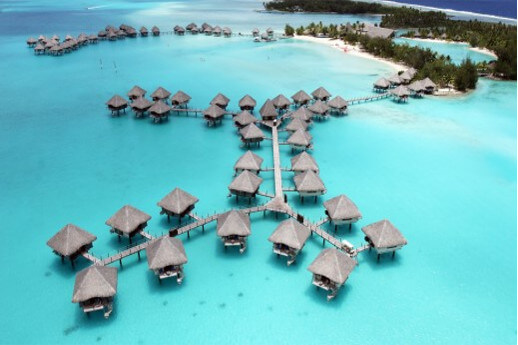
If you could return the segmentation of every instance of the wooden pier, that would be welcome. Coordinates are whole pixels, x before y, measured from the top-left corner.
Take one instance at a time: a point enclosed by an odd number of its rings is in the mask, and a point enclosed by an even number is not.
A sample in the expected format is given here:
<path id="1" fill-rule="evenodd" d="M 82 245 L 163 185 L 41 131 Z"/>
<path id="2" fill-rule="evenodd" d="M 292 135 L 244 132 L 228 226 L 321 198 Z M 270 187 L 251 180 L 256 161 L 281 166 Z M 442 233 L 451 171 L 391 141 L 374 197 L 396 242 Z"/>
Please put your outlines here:
<path id="1" fill-rule="evenodd" d="M 368 102 L 371 101 L 381 100 L 390 97 L 390 94 L 387 92 L 383 93 L 379 94 L 366 96 L 364 97 L 360 97 L 349 99 L 347 101 L 350 105 Z"/>

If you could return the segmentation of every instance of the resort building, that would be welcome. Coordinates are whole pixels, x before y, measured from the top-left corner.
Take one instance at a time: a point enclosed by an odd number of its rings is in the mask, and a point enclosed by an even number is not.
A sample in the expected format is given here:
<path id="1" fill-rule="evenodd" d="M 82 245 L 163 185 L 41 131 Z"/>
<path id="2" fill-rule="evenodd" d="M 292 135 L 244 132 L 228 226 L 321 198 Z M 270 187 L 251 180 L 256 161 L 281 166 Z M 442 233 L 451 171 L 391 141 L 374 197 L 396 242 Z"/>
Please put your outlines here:
<path id="1" fill-rule="evenodd" d="M 157 26 L 153 26 L 151 30 L 153 36 L 159 36 L 160 34 L 160 30 Z"/>
<path id="2" fill-rule="evenodd" d="M 365 235 L 365 239 L 371 247 L 375 249 L 377 253 L 377 260 L 379 261 L 381 254 L 392 252 L 392 257 L 394 257 L 396 250 L 400 249 L 407 244 L 407 241 L 400 232 L 390 221 L 385 219 L 361 228 Z"/>
<path id="3" fill-rule="evenodd" d="M 263 158 L 262 158 L 256 154 L 249 150 L 238 159 L 234 166 L 235 173 L 238 174 L 245 170 L 249 171 L 255 174 L 259 174 L 263 162 Z"/>
<path id="4" fill-rule="evenodd" d="M 32 37 L 29 37 L 26 42 L 29 47 L 34 47 L 38 42 L 39 41 Z"/>
<path id="5" fill-rule="evenodd" d="M 177 217 L 179 220 L 180 225 L 181 223 L 181 219 L 186 216 L 194 209 L 195 205 L 199 200 L 198 198 L 179 188 L 176 188 L 168 194 L 160 201 L 156 204 L 161 208 L 160 214 L 166 214 L 169 222 L 170 222 L 170 217 Z"/>
<path id="6" fill-rule="evenodd" d="M 422 86 L 425 88 L 425 92 L 428 94 L 432 94 L 435 90 L 437 86 L 436 85 L 432 80 L 427 77 L 428 78 L 426 78 L 422 80 L 421 81 Z"/>
<path id="7" fill-rule="evenodd" d="M 155 122 L 160 122 L 163 118 L 167 119 L 171 110 L 171 107 L 163 102 L 162 100 L 157 100 L 149 109 L 149 113 L 151 118 L 153 118 Z"/>
<path id="8" fill-rule="evenodd" d="M 178 284 L 181 284 L 184 278 L 183 265 L 187 263 L 187 256 L 182 241 L 177 238 L 166 236 L 152 241 L 146 248 L 146 255 L 149 269 L 153 271 L 158 278 L 159 282 L 163 279 L 175 277 Z"/>
<path id="9" fill-rule="evenodd" d="M 295 189 L 299 193 L 300 199 L 303 204 L 304 200 L 304 197 L 314 197 L 314 201 L 316 202 L 318 196 L 322 195 L 326 193 L 326 189 L 323 182 L 320 178 L 315 172 L 311 170 L 306 171 L 301 173 L 294 176 Z"/>
<path id="10" fill-rule="evenodd" d="M 397 74 L 395 74 L 393 75 L 387 79 L 392 87 L 398 86 L 399 85 L 403 83 L 403 81 L 399 75 Z"/>
<path id="11" fill-rule="evenodd" d="M 247 170 L 244 170 L 234 179 L 228 187 L 230 193 L 236 196 L 236 202 L 239 197 L 244 197 L 249 198 L 249 203 L 251 198 L 255 198 L 263 179 L 259 177 L 255 174 Z"/>
<path id="12" fill-rule="evenodd" d="M 140 35 L 143 37 L 147 37 L 148 35 L 148 31 L 146 27 L 142 26 L 139 31 L 140 31 Z"/>
<path id="13" fill-rule="evenodd" d="M 210 104 L 212 105 L 216 105 L 225 111 L 230 101 L 230 99 L 221 93 L 219 93 L 211 100 Z"/>
<path id="14" fill-rule="evenodd" d="M 283 95 L 281 94 L 277 95 L 272 101 L 275 108 L 280 111 L 285 110 L 286 110 L 290 107 L 291 103 L 290 100 Z"/>
<path id="15" fill-rule="evenodd" d="M 261 108 L 259 112 L 261 116 L 263 121 L 272 121 L 276 119 L 278 115 L 278 114 L 273 103 L 270 99 L 269 100 L 268 98 Z"/>
<path id="16" fill-rule="evenodd" d="M 309 110 L 313 113 L 316 118 L 321 119 L 325 119 L 329 117 L 329 111 L 330 107 L 322 101 L 321 100 L 317 100 L 316 102 L 308 107 L 308 111 Z"/>
<path id="17" fill-rule="evenodd" d="M 304 246 L 311 233 L 310 229 L 292 218 L 291 218 L 280 223 L 276 229 L 267 240 L 273 243 L 273 252 L 278 256 L 282 255 L 288 257 L 287 264 L 288 266 L 295 262 L 297 256 Z"/>
<path id="18" fill-rule="evenodd" d="M 311 144 L 312 136 L 307 131 L 300 129 L 291 134 L 290 137 L 289 137 L 286 142 L 291 146 L 293 152 L 293 150 L 306 150 L 311 148 Z"/>
<path id="19" fill-rule="evenodd" d="M 240 99 L 238 104 L 241 110 L 244 111 L 244 110 L 253 111 L 257 103 L 255 99 L 249 95 L 245 95 L 244 97 Z"/>
<path id="20" fill-rule="evenodd" d="M 304 151 L 292 158 L 291 159 L 291 169 L 295 174 L 299 174 L 310 170 L 317 174 L 319 173 L 319 168 L 314 158 L 305 151 Z"/>
<path id="21" fill-rule="evenodd" d="M 300 129 L 301 130 L 307 130 L 308 126 L 309 126 L 307 122 L 304 121 L 299 118 L 292 118 L 290 122 L 286 125 L 285 130 L 292 133 Z"/>
<path id="22" fill-rule="evenodd" d="M 188 104 L 191 99 L 191 96 L 180 90 L 173 95 L 171 99 L 171 103 L 174 107 L 181 108 L 187 108 Z"/>
<path id="23" fill-rule="evenodd" d="M 144 230 L 147 225 L 147 223 L 151 218 L 151 216 L 142 211 L 139 210 L 130 205 L 125 205 L 120 209 L 111 217 L 106 221 L 106 225 L 111 226 L 110 232 L 114 233 L 118 235 L 119 239 L 123 236 L 129 238 L 129 243 L 132 244 L 132 238 L 139 233 Z"/>
<path id="24" fill-rule="evenodd" d="M 224 115 L 226 113 L 224 109 L 215 104 L 211 104 L 207 109 L 203 111 L 203 115 L 209 126 L 214 126 L 221 123 Z"/>
<path id="25" fill-rule="evenodd" d="M 169 91 L 164 88 L 160 86 L 160 87 L 157 88 L 151 95 L 152 100 L 155 101 L 155 102 L 160 100 L 166 103 L 171 94 Z"/>
<path id="26" fill-rule="evenodd" d="M 311 123 L 311 120 L 313 116 L 313 113 L 308 110 L 308 108 L 302 106 L 290 114 L 290 117 L 293 119 L 297 118 L 308 123 L 308 124 Z"/>
<path id="27" fill-rule="evenodd" d="M 414 97 L 422 97 L 423 94 L 426 90 L 427 89 L 423 86 L 422 81 L 418 80 L 417 80 L 408 85 L 408 88 L 412 93 Z"/>
<path id="28" fill-rule="evenodd" d="M 402 85 L 401 85 L 390 91 L 390 94 L 393 95 L 394 99 L 398 102 L 404 102 L 408 100 L 408 96 L 410 95 L 410 91 L 406 86 Z"/>
<path id="29" fill-rule="evenodd" d="M 347 114 L 348 102 L 340 96 L 336 96 L 327 103 L 327 104 L 331 109 L 331 113 L 338 115 L 343 115 Z"/>
<path id="30" fill-rule="evenodd" d="M 313 273 L 312 284 L 319 288 L 328 291 L 327 299 L 328 301 L 334 298 L 337 294 L 340 288 L 346 281 L 356 265 L 356 261 L 346 254 L 345 253 L 334 248 L 329 248 L 322 250 L 315 260 L 309 265 L 308 270 Z"/>
<path id="31" fill-rule="evenodd" d="M 291 97 L 295 105 L 300 106 L 306 105 L 312 99 L 305 91 L 301 90 L 300 90 L 292 96 Z"/>
<path id="32" fill-rule="evenodd" d="M 390 81 L 385 78 L 379 78 L 373 85 L 373 87 L 376 92 L 384 92 L 388 90 L 391 85 Z"/>
<path id="33" fill-rule="evenodd" d="M 259 146 L 260 146 L 260 142 L 264 140 L 265 136 L 263 132 L 253 123 L 252 123 L 241 129 L 240 130 L 239 132 L 241 136 L 241 141 L 248 146 L 250 146 L 250 144 L 255 143 Z"/>
<path id="34" fill-rule="evenodd" d="M 127 94 L 127 95 L 130 100 L 134 100 L 138 98 L 144 97 L 146 94 L 146 90 L 143 89 L 137 85 L 135 85 Z"/>
<path id="35" fill-rule="evenodd" d="M 117 285 L 118 281 L 117 272 L 117 268 L 93 265 L 80 271 L 76 276 L 72 300 L 73 303 L 79 303 L 79 307 L 82 308 L 84 313 L 88 313 L 103 310 L 105 319 L 109 317 L 113 309 L 113 299 L 117 291 Z"/>
<path id="36" fill-rule="evenodd" d="M 251 224 L 249 215 L 242 211 L 232 210 L 219 216 L 217 220 L 217 234 L 222 240 L 225 249 L 229 246 L 239 246 L 240 253 L 243 253 L 246 249 L 247 238 L 251 233 Z"/>
<path id="37" fill-rule="evenodd" d="M 121 109 L 124 113 L 128 105 L 128 103 L 125 99 L 118 95 L 114 95 L 111 99 L 106 102 L 108 109 L 112 112 L 112 116 L 119 116 Z"/>
<path id="38" fill-rule="evenodd" d="M 248 110 L 243 110 L 243 111 L 236 115 L 233 119 L 235 126 L 240 129 L 249 125 L 257 122 L 259 120 L 251 114 Z"/>
<path id="39" fill-rule="evenodd" d="M 328 200 L 324 202 L 325 212 L 330 221 L 334 224 L 336 233 L 337 226 L 345 224 L 349 224 L 349 230 L 351 230 L 351 224 L 356 222 L 362 218 L 361 214 L 357 207 L 346 195 L 343 194 Z"/>
<path id="40" fill-rule="evenodd" d="M 326 102 L 331 96 L 331 94 L 323 87 L 319 87 L 311 93 L 311 94 L 315 100 L 318 100 Z"/>
<path id="41" fill-rule="evenodd" d="M 53 252 L 60 257 L 62 262 L 66 259 L 70 260 L 72 267 L 75 267 L 74 260 L 83 253 L 86 253 L 93 246 L 93 242 L 96 240 L 96 236 L 95 236 L 73 224 L 67 224 L 52 237 L 47 241 L 47 245 L 52 248 Z"/>

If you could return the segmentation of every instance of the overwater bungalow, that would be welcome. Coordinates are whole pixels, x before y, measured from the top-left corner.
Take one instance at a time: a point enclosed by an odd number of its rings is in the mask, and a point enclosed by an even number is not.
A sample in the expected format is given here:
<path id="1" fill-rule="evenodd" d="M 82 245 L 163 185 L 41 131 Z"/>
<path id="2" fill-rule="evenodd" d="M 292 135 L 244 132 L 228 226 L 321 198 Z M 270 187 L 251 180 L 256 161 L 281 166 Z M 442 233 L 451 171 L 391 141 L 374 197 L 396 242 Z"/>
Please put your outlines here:
<path id="1" fill-rule="evenodd" d="M 192 35 L 195 35 L 199 33 L 200 31 L 201 33 L 201 28 L 195 27 L 193 27 L 190 32 L 191 32 Z"/>
<path id="2" fill-rule="evenodd" d="M 118 30 L 115 32 L 118 39 L 125 39 L 127 35 L 125 31 L 121 30 Z"/>
<path id="3" fill-rule="evenodd" d="M 139 118 L 145 115 L 146 111 L 148 111 L 153 104 L 153 103 L 143 97 L 140 97 L 136 99 L 130 104 L 130 106 L 135 113 L 136 117 Z"/>
<path id="4" fill-rule="evenodd" d="M 38 43 L 39 42 L 43 44 L 45 44 L 47 40 L 47 38 L 45 36 L 41 35 L 39 35 L 38 39 Z"/>
<path id="5" fill-rule="evenodd" d="M 140 35 L 143 37 L 147 37 L 148 35 L 148 29 L 146 27 L 142 26 L 139 31 L 140 31 Z"/>
<path id="6" fill-rule="evenodd" d="M 259 129 L 253 122 L 245 127 L 240 129 L 241 141 L 249 147 L 251 143 L 256 143 L 258 147 L 259 145 L 260 147 L 260 142 L 264 140 L 265 136 L 261 129 Z"/>
<path id="7" fill-rule="evenodd" d="M 267 30 L 266 28 L 266 33 L 270 38 L 273 37 L 274 33 L 274 31 L 270 26 Z"/>
<path id="8" fill-rule="evenodd" d="M 117 234 L 120 240 L 121 237 L 128 237 L 130 245 L 132 243 L 132 239 L 135 235 L 144 230 L 147 225 L 147 223 L 151 218 L 151 216 L 142 211 L 137 209 L 130 205 L 125 205 L 120 209 L 111 217 L 106 221 L 106 225 L 111 226 L 110 232 Z"/>
<path id="9" fill-rule="evenodd" d="M 207 28 L 211 28 L 211 25 L 205 22 L 201 25 L 201 29 L 204 30 Z"/>
<path id="10" fill-rule="evenodd" d="M 257 103 L 255 99 L 249 95 L 248 94 L 246 95 L 240 99 L 238 104 L 241 110 L 244 110 L 253 111 Z"/>
<path id="11" fill-rule="evenodd" d="M 422 86 L 425 88 L 425 93 L 430 94 L 432 94 L 435 90 L 437 86 L 436 85 L 432 80 L 427 77 L 421 81 Z"/>
<path id="12" fill-rule="evenodd" d="M 330 107 L 327 104 L 320 100 L 318 100 L 307 108 L 313 113 L 316 118 L 321 119 L 325 119 L 329 117 L 329 111 Z"/>
<path id="13" fill-rule="evenodd" d="M 314 197 L 314 201 L 317 202 L 317 197 L 326 193 L 326 189 L 323 182 L 320 178 L 315 172 L 311 170 L 306 171 L 301 173 L 294 176 L 295 189 L 299 193 L 300 199 L 303 204 L 304 200 L 304 197 Z"/>
<path id="14" fill-rule="evenodd" d="M 185 30 L 182 26 L 176 25 L 173 30 L 175 34 L 180 35 L 184 35 L 185 31 Z"/>
<path id="15" fill-rule="evenodd" d="M 308 102 L 312 99 L 305 91 L 301 90 L 290 97 L 293 99 L 295 105 L 300 106 L 308 104 Z"/>
<path id="16" fill-rule="evenodd" d="M 146 249 L 146 255 L 149 269 L 153 271 L 158 279 L 160 283 L 162 279 L 176 277 L 177 284 L 181 284 L 184 278 L 183 265 L 187 263 L 187 256 L 181 240 L 177 238 L 167 236 L 152 241 Z"/>
<path id="17" fill-rule="evenodd" d="M 88 36 L 88 39 L 89 43 L 94 43 L 92 44 L 98 43 L 98 36 L 96 34 L 92 34 Z"/>
<path id="18" fill-rule="evenodd" d="M 97 33 L 99 34 L 97 34 L 99 39 L 101 40 L 105 40 L 107 36 L 107 32 L 103 30 L 102 30 Z"/>
<path id="19" fill-rule="evenodd" d="M 221 123 L 224 116 L 226 112 L 220 107 L 215 104 L 208 106 L 210 107 L 203 111 L 203 115 L 209 126 L 214 126 Z"/>
<path id="20" fill-rule="evenodd" d="M 230 101 L 230 99 L 221 93 L 219 93 L 211 100 L 210 104 L 212 105 L 216 105 L 222 109 L 225 111 Z"/>
<path id="21" fill-rule="evenodd" d="M 388 220 L 385 219 L 361 228 L 365 235 L 365 239 L 371 247 L 375 249 L 377 253 L 377 260 L 379 261 L 381 254 L 392 252 L 392 257 L 395 257 L 395 252 L 407 244 L 407 241 L 396 227 Z"/>
<path id="22" fill-rule="evenodd" d="M 235 163 L 234 168 L 236 175 L 246 170 L 251 172 L 255 174 L 259 174 L 264 159 L 249 150 L 239 158 Z"/>
<path id="23" fill-rule="evenodd" d="M 51 39 L 56 41 L 59 42 L 60 41 L 60 37 L 58 35 L 54 34 L 51 38 Z"/>
<path id="24" fill-rule="evenodd" d="M 132 38 L 136 38 L 137 37 L 137 33 L 136 29 L 132 27 L 129 27 L 125 30 L 123 30 L 127 36 L 128 37 Z"/>
<path id="25" fill-rule="evenodd" d="M 70 41 L 74 39 L 71 35 L 67 34 L 65 37 L 64 41 L 66 41 L 64 42 Z"/>
<path id="26" fill-rule="evenodd" d="M 217 26 L 215 26 L 212 31 L 212 33 L 216 36 L 221 36 L 222 32 L 222 31 L 221 27 Z"/>
<path id="27" fill-rule="evenodd" d="M 422 97 L 423 94 L 426 90 L 421 81 L 419 80 L 417 80 L 408 85 L 408 89 L 411 91 L 413 96 L 416 97 Z"/>
<path id="28" fill-rule="evenodd" d="M 34 47 L 39 42 L 33 37 L 29 37 L 26 42 L 29 47 Z"/>
<path id="29" fill-rule="evenodd" d="M 313 116 L 313 113 L 309 111 L 306 107 L 301 107 L 299 108 L 290 114 L 290 118 L 295 119 L 297 118 L 310 124 Z"/>
<path id="30" fill-rule="evenodd" d="M 409 83 L 413 77 L 408 71 L 405 71 L 401 74 L 399 76 L 400 79 L 402 84 L 409 84 Z"/>
<path id="31" fill-rule="evenodd" d="M 315 100 L 319 100 L 324 102 L 328 101 L 331 96 L 331 94 L 323 87 L 319 87 L 311 93 L 311 94 Z"/>
<path id="32" fill-rule="evenodd" d="M 153 36 L 159 36 L 160 34 L 160 30 L 157 26 L 153 26 L 151 30 Z"/>
<path id="33" fill-rule="evenodd" d="M 134 100 L 145 96 L 147 92 L 146 90 L 137 85 L 135 85 L 127 94 L 127 95 L 130 100 Z"/>
<path id="34" fill-rule="evenodd" d="M 312 136 L 307 131 L 300 129 L 291 134 L 291 136 L 285 141 L 289 144 L 292 149 L 292 151 L 296 149 L 297 150 L 304 150 L 309 149 L 311 148 L 311 144 Z"/>
<path id="35" fill-rule="evenodd" d="M 255 198 L 263 179 L 259 177 L 253 173 L 247 170 L 244 170 L 236 177 L 234 179 L 228 187 L 230 193 L 236 196 L 236 202 L 239 197 L 243 197 L 250 198 Z"/>
<path id="36" fill-rule="evenodd" d="M 171 93 L 167 90 L 161 86 L 157 88 L 151 95 L 152 100 L 155 101 L 155 102 L 160 100 L 164 102 L 165 103 L 167 103 L 168 98 L 171 96 Z"/>
<path id="37" fill-rule="evenodd" d="M 300 129 L 305 130 L 309 127 L 308 123 L 304 121 L 299 118 L 293 118 L 287 125 L 285 128 L 285 130 L 292 133 Z"/>
<path id="38" fill-rule="evenodd" d="M 278 115 L 278 114 L 273 103 L 270 99 L 267 99 L 261 108 L 259 112 L 261 116 L 263 121 L 272 121 L 276 119 Z"/>
<path id="39" fill-rule="evenodd" d="M 171 103 L 174 107 L 181 108 L 187 108 L 188 104 L 191 99 L 191 96 L 180 90 L 173 95 L 171 99 Z"/>
<path id="40" fill-rule="evenodd" d="M 54 56 L 58 56 L 63 54 L 63 48 L 59 45 L 55 45 L 49 49 L 49 53 Z"/>
<path id="41" fill-rule="evenodd" d="M 373 87 L 376 92 L 386 92 L 389 88 L 391 85 L 390 81 L 385 78 L 379 78 L 373 85 Z"/>
<path id="42" fill-rule="evenodd" d="M 258 37 L 260 33 L 260 30 L 258 28 L 254 28 L 251 33 L 252 33 L 253 38 L 254 37 Z"/>
<path id="43" fill-rule="evenodd" d="M 315 260 L 309 265 L 308 270 L 313 273 L 312 284 L 319 288 L 328 291 L 327 299 L 328 301 L 334 298 L 337 294 L 340 288 L 346 281 L 356 265 L 356 261 L 346 254 L 345 253 L 334 248 L 329 248 L 322 250 Z"/>
<path id="44" fill-rule="evenodd" d="M 186 30 L 189 31 L 193 30 L 193 29 L 197 28 L 197 25 L 193 22 L 192 22 L 186 26 Z"/>
<path id="45" fill-rule="evenodd" d="M 406 86 L 402 85 L 401 85 L 390 91 L 390 94 L 393 95 L 394 99 L 398 102 L 403 102 L 407 101 L 409 94 L 410 96 L 410 91 Z"/>
<path id="46" fill-rule="evenodd" d="M 106 102 L 107 108 L 112 112 L 112 116 L 115 115 L 119 116 L 121 109 L 124 113 L 128 105 L 128 103 L 125 99 L 118 95 L 114 95 L 111 99 Z"/>
<path id="47" fill-rule="evenodd" d="M 232 30 L 230 28 L 226 27 L 223 28 L 223 33 L 224 37 L 231 37 L 232 35 Z"/>
<path id="48" fill-rule="evenodd" d="M 258 119 L 251 114 L 248 110 L 245 110 L 234 116 L 233 120 L 235 125 L 240 129 L 258 121 Z"/>
<path id="49" fill-rule="evenodd" d="M 290 100 L 283 95 L 281 94 L 277 95 L 272 101 L 275 108 L 279 111 L 287 110 L 290 106 L 291 104 Z"/>
<path id="50" fill-rule="evenodd" d="M 278 256 L 282 255 L 288 257 L 287 264 L 288 266 L 295 262 L 297 256 L 304 246 L 311 232 L 306 226 L 291 218 L 280 223 L 273 233 L 269 236 L 268 240 L 273 243 L 273 252 Z"/>
<path id="51" fill-rule="evenodd" d="M 87 252 L 93 246 L 93 242 L 97 239 L 95 236 L 73 224 L 68 224 L 61 229 L 51 238 L 47 241 L 47 245 L 52 248 L 53 252 L 60 257 L 62 262 L 66 259 L 70 260 L 72 267 L 74 267 L 74 260 L 83 253 Z"/>
<path id="52" fill-rule="evenodd" d="M 304 151 L 292 158 L 291 159 L 291 169 L 296 175 L 310 170 L 317 174 L 319 173 L 319 168 L 314 158 L 305 151 Z"/>
<path id="53" fill-rule="evenodd" d="M 198 198 L 179 188 L 176 188 L 168 194 L 160 201 L 156 204 L 161 208 L 160 214 L 166 214 L 169 222 L 171 217 L 177 217 L 180 224 L 183 217 L 187 216 L 195 207 L 195 205 L 199 200 Z"/>
<path id="54" fill-rule="evenodd" d="M 113 41 L 117 40 L 117 34 L 115 32 L 111 31 L 109 31 L 106 36 L 108 40 Z"/>
<path id="55" fill-rule="evenodd" d="M 398 86 L 399 85 L 403 83 L 403 81 L 399 75 L 397 74 L 395 74 L 393 75 L 387 79 L 392 87 Z"/>
<path id="56" fill-rule="evenodd" d="M 229 246 L 239 246 L 240 253 L 243 253 L 246 249 L 247 237 L 251 235 L 251 224 L 249 215 L 239 210 L 232 210 L 219 216 L 217 220 L 217 234 L 221 239 L 225 248 Z"/>
<path id="57" fill-rule="evenodd" d="M 349 224 L 349 230 L 351 230 L 351 224 L 356 222 L 362 218 L 362 216 L 356 205 L 346 195 L 342 194 L 324 202 L 325 213 L 330 220 L 334 225 L 336 233 L 337 226 L 345 224 Z"/>
<path id="58" fill-rule="evenodd" d="M 210 36 L 208 35 L 212 35 L 212 32 L 213 30 L 211 26 L 207 26 L 204 30 L 203 28 L 203 32 L 204 34 Z"/>
<path id="59" fill-rule="evenodd" d="M 159 122 L 163 119 L 167 119 L 170 113 L 171 109 L 171 107 L 163 102 L 164 101 L 158 100 L 160 101 L 156 101 L 149 109 L 149 112 L 150 116 L 155 122 Z"/>
<path id="60" fill-rule="evenodd" d="M 103 310 L 105 319 L 109 317 L 113 309 L 113 299 L 117 291 L 117 268 L 104 266 L 93 265 L 80 271 L 76 276 L 72 300 L 73 303 L 79 303 L 79 307 L 86 313 Z"/>
<path id="61" fill-rule="evenodd" d="M 338 115 L 343 115 L 347 114 L 348 102 L 340 96 L 336 96 L 327 103 L 327 105 L 331 108 L 331 112 Z"/>

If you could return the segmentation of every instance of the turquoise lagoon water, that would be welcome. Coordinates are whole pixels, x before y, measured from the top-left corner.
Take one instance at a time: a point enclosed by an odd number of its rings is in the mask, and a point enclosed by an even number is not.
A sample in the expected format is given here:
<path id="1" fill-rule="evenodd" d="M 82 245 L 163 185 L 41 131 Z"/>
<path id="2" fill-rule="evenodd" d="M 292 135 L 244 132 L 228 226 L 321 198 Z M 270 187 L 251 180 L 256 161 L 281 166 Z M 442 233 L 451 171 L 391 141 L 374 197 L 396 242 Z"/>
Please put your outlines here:
<path id="1" fill-rule="evenodd" d="M 4 101 L 0 124 L 1 189 L 0 200 L 3 233 L 1 305 L 2 343 L 104 344 L 209 343 L 280 343 L 317 344 L 332 343 L 403 344 L 516 343 L 516 84 L 481 80 L 477 91 L 456 99 L 425 98 L 400 105 L 387 100 L 350 107 L 350 115 L 313 125 L 314 153 L 329 193 L 317 203 L 300 204 L 294 195 L 289 199 L 294 207 L 315 221 L 323 216 L 322 200 L 344 192 L 356 202 L 365 217 L 350 232 L 341 229 L 338 235 L 358 245 L 363 242 L 360 227 L 386 217 L 400 228 L 410 243 L 392 260 L 385 258 L 378 265 L 374 255 L 363 253 L 346 286 L 331 304 L 311 286 L 307 267 L 323 246 L 316 237 L 309 241 L 295 266 L 288 267 L 273 255 L 267 238 L 279 222 L 272 216 L 253 215 L 249 247 L 244 255 L 224 251 L 212 226 L 184 241 L 189 259 L 182 287 L 170 282 L 159 285 L 143 260 L 131 256 L 120 273 L 114 314 L 107 321 L 99 315 L 88 318 L 71 301 L 75 272 L 53 255 L 44 242 L 69 221 L 97 235 L 92 253 L 104 256 L 125 245 L 109 234 L 105 221 L 122 205 L 131 204 L 152 215 L 148 230 L 158 236 L 171 226 L 158 214 L 157 201 L 177 185 L 200 198 L 195 210 L 202 215 L 240 206 L 226 196 L 234 162 L 244 151 L 230 121 L 217 128 L 207 128 L 199 118 L 172 117 L 169 122 L 159 125 L 128 115 L 111 119 L 103 103 L 115 93 L 123 94 L 136 83 L 151 92 L 158 85 L 192 94 L 194 107 L 204 107 L 219 90 L 232 98 L 231 109 L 246 92 L 261 102 L 282 92 L 289 95 L 302 88 L 309 92 L 322 84 L 333 93 L 349 98 L 369 94 L 373 79 L 393 72 L 385 65 L 356 58 L 322 46 L 288 40 L 258 45 L 246 38 L 176 37 L 172 36 L 99 43 L 62 58 L 36 57 L 24 45 L 25 36 L 40 33 L 12 24 L 11 33 L 1 35 L 0 91 Z M 152 4 L 146 9 L 98 10 L 95 21 L 141 23 L 167 23 Z M 204 13 L 209 22 L 214 14 L 224 26 L 241 20 L 241 30 L 274 25 L 279 30 L 286 20 L 252 12 L 249 24 L 241 16 L 258 3 L 243 3 L 237 7 L 240 17 L 230 13 Z M 271 148 L 268 141 L 255 151 L 271 165 Z M 79 9 L 69 31 L 78 32 L 92 23 L 79 19 Z M 273 191 L 273 176 L 265 172 L 264 190 Z M 289 165 L 290 149 L 280 148 L 283 165 Z M 203 8 L 219 9 L 219 3 L 206 3 Z M 52 23 L 40 31 L 54 33 Z M 285 184 L 290 187 L 291 175 L 285 174 Z M 192 19 L 202 21 L 202 9 Z"/>

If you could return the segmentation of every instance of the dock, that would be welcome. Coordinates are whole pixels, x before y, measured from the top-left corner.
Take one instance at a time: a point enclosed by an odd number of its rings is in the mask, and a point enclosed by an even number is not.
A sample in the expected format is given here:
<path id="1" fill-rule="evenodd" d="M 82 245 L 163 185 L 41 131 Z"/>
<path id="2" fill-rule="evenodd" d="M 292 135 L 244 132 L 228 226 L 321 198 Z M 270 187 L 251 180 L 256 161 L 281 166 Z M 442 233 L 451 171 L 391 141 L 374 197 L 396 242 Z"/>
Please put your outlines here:
<path id="1" fill-rule="evenodd" d="M 389 92 L 384 92 L 386 93 L 375 94 L 377 95 L 371 95 L 363 97 L 359 97 L 346 100 L 349 104 L 350 105 L 368 102 L 373 101 L 380 100 L 391 97 Z"/>

